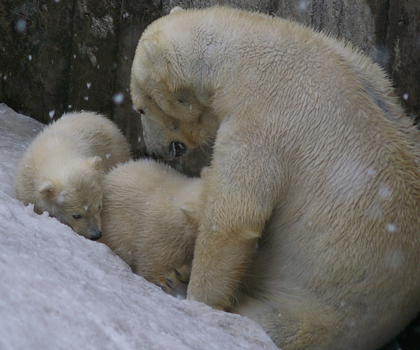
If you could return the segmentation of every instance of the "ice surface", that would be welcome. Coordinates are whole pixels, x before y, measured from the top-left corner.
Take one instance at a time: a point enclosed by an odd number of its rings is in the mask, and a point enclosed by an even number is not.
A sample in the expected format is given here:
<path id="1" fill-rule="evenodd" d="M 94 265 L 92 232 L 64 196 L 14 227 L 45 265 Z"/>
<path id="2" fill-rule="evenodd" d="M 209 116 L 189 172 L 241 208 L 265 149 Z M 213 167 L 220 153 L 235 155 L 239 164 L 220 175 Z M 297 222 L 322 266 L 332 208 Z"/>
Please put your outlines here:
<path id="1" fill-rule="evenodd" d="M 216 311 L 202 304 L 174 298 L 165 294 L 158 288 L 131 272 L 127 265 L 101 243 L 90 241 L 74 233 L 71 229 L 46 215 L 36 215 L 31 206 L 25 207 L 13 196 L 13 176 L 17 162 L 21 154 L 42 125 L 31 119 L 16 113 L 5 105 L 0 104 L 0 349 L 4 350 L 109 349 L 169 349 L 173 350 L 182 349 L 277 349 L 259 325 L 241 316 Z"/>

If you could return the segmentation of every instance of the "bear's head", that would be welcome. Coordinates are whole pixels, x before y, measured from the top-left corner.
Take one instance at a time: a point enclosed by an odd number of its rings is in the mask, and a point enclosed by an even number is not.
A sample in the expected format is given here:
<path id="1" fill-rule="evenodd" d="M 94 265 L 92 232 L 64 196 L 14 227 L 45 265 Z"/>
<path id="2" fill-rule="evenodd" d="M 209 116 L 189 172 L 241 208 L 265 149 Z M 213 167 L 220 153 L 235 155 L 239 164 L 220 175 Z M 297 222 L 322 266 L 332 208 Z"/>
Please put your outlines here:
<path id="1" fill-rule="evenodd" d="M 166 23 L 159 20 L 150 25 L 144 33 L 138 45 L 132 67 L 131 78 L 131 94 L 134 107 L 141 115 L 145 142 L 149 152 L 166 159 L 172 159 L 183 155 L 198 146 L 209 143 L 215 138 L 219 123 L 210 106 L 211 98 L 206 87 L 200 87 L 195 84 L 199 79 L 200 72 L 196 72 L 193 63 L 182 59 L 182 55 L 188 57 L 188 49 L 176 44 L 167 32 L 171 32 L 171 27 Z M 160 20 L 179 15 L 172 14 Z"/>
<path id="2" fill-rule="evenodd" d="M 101 167 L 102 159 L 98 156 L 87 159 L 83 159 L 78 162 L 73 164 L 73 162 L 56 174 L 52 175 L 41 183 L 38 188 L 39 195 L 42 199 L 44 208 L 48 211 L 51 216 L 55 217 L 61 222 L 69 226 L 77 233 L 87 238 L 94 240 L 101 238 L 101 220 L 100 216 L 102 205 L 102 180 L 103 176 Z"/>

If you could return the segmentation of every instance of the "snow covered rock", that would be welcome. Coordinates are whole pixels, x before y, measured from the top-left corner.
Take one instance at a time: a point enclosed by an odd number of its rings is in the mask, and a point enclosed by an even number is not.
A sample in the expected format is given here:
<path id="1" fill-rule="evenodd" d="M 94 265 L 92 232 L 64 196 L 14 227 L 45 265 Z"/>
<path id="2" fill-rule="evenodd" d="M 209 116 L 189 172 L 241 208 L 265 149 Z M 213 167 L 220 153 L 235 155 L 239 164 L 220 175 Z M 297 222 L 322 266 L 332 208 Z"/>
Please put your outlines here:
<path id="1" fill-rule="evenodd" d="M 210 349 L 277 349 L 261 327 L 247 318 L 214 310 L 200 303 L 176 299 L 164 293 L 157 287 L 131 272 L 128 266 L 103 244 L 85 239 L 46 214 L 36 215 L 31 206 L 26 207 L 14 198 L 13 177 L 17 161 L 31 140 L 42 127 L 40 123 L 16 113 L 5 105 L 0 103 L 0 350 L 54 349 L 102 349 L 155 349 L 159 350 Z"/>

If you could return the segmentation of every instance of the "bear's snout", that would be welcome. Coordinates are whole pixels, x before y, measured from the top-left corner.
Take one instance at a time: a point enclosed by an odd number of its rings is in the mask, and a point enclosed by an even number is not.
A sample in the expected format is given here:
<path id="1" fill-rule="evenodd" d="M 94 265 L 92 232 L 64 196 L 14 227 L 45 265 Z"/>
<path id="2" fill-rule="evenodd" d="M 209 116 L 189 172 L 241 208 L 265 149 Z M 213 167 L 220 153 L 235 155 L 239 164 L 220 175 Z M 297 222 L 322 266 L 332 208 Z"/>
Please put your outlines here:
<path id="1" fill-rule="evenodd" d="M 187 149 L 187 148 L 184 143 L 182 143 L 177 141 L 173 141 L 170 143 L 169 150 L 169 154 L 171 159 L 178 158 L 176 157 L 180 157 L 186 153 Z"/>

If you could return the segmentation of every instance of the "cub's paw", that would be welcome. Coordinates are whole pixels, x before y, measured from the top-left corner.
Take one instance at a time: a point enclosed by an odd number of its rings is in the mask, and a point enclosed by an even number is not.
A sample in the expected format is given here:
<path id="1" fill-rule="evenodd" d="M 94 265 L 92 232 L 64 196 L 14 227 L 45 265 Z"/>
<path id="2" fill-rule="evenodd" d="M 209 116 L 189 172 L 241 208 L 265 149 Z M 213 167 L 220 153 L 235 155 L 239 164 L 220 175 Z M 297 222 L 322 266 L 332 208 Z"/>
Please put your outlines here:
<path id="1" fill-rule="evenodd" d="M 178 268 L 174 268 L 166 274 L 164 280 L 157 284 L 163 289 L 161 290 L 179 299 L 186 299 L 188 283 L 190 278 L 191 267 L 187 263 Z"/>

